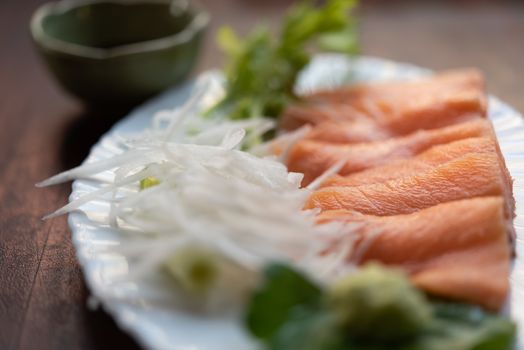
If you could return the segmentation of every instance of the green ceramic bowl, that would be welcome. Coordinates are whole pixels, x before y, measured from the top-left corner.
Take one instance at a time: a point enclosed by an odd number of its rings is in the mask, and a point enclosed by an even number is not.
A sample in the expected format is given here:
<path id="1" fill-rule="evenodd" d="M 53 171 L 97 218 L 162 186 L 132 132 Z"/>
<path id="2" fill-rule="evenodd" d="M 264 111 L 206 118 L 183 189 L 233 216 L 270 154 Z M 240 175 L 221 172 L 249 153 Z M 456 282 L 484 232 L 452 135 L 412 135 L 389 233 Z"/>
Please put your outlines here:
<path id="1" fill-rule="evenodd" d="M 52 72 L 63 87 L 69 92 L 90 105 L 133 105 L 183 80 L 190 72 L 196 61 L 203 33 L 209 21 L 208 14 L 189 5 L 187 1 L 177 0 L 94 0 L 72 1 L 67 1 L 45 4 L 34 13 L 31 22 L 31 33 L 40 52 Z"/>

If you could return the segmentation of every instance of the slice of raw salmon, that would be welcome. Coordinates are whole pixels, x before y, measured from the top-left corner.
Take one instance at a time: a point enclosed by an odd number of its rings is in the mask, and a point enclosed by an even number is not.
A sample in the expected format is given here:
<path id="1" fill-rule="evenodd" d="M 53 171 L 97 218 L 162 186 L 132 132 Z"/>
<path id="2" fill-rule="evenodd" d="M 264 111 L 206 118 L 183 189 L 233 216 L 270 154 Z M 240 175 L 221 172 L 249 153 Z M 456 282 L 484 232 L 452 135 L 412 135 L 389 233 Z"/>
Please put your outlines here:
<path id="1" fill-rule="evenodd" d="M 507 188 L 507 184 L 496 153 L 470 153 L 425 172 L 390 180 L 384 182 L 358 186 L 342 187 L 328 187 L 322 188 L 312 193 L 306 202 L 305 208 L 319 208 L 323 210 L 348 209 L 367 214 L 382 216 L 410 213 L 445 202 L 481 196 L 503 196 L 506 200 L 506 215 L 508 219 L 513 218 L 514 204 L 511 194 L 511 189 Z"/>
<path id="2" fill-rule="evenodd" d="M 478 115 L 465 115 L 458 118 L 450 118 L 442 119 L 443 123 L 435 123 L 431 125 L 418 125 L 415 123 L 409 122 L 400 129 L 389 126 L 382 126 L 372 121 L 366 120 L 335 122 L 323 122 L 314 126 L 310 132 L 306 136 L 308 139 L 333 143 L 342 143 L 346 144 L 351 143 L 371 142 L 385 140 L 390 138 L 404 136 L 418 130 L 429 130 L 465 122 L 472 120 L 482 118 Z"/>
<path id="3" fill-rule="evenodd" d="M 316 124 L 327 121 L 333 122 L 360 121 L 373 121 L 376 125 L 377 135 L 403 135 L 419 129 L 433 129 L 465 121 L 472 118 L 485 117 L 487 105 L 483 77 L 479 71 L 472 69 L 465 69 L 446 72 L 414 81 L 401 81 L 369 84 L 350 87 L 344 87 L 329 91 L 323 91 L 307 96 L 304 103 L 289 107 L 284 113 L 280 121 L 280 128 L 287 130 L 292 130 L 304 124 Z M 329 139 L 327 134 L 322 139 L 333 141 L 343 139 L 351 135 L 357 134 L 349 124 L 346 128 L 338 128 L 337 139 Z"/>
<path id="4" fill-rule="evenodd" d="M 402 136 L 402 134 L 396 133 L 388 128 L 380 125 L 371 120 L 355 120 L 353 121 L 331 122 L 323 122 L 316 124 L 306 136 L 306 138 L 313 140 L 335 143 L 354 143 L 378 141 L 398 136 Z"/>
<path id="5" fill-rule="evenodd" d="M 341 175 L 346 175 L 380 165 L 386 164 L 396 160 L 410 158 L 434 146 L 472 137 L 494 137 L 492 126 L 488 120 L 482 119 L 433 130 L 422 130 L 406 136 L 383 141 L 345 145 L 328 143 L 304 139 L 299 141 L 289 150 L 286 161 L 289 171 L 304 173 L 303 185 L 306 185 L 342 159 L 345 163 L 340 172 Z"/>
<path id="6" fill-rule="evenodd" d="M 408 80 L 395 80 L 364 83 L 351 86 L 343 86 L 338 88 L 319 90 L 306 95 L 306 98 L 311 101 L 322 102 L 352 102 L 359 101 L 369 96 L 378 98 L 392 96 L 399 98 L 407 99 L 411 96 L 425 95 L 426 91 L 434 95 L 444 96 L 453 95 L 464 90 L 477 89 L 485 91 L 485 84 L 482 72 L 475 68 L 460 68 L 440 72 L 435 74 Z"/>
<path id="7" fill-rule="evenodd" d="M 335 175 L 324 182 L 321 187 L 348 186 L 356 186 L 383 182 L 394 179 L 408 176 L 428 171 L 435 167 L 470 153 L 481 153 L 496 154 L 497 145 L 496 141 L 491 137 L 477 137 L 456 141 L 446 144 L 434 146 L 427 150 L 412 158 L 395 161 L 385 165 L 379 166 L 345 176 Z M 502 163 L 500 167 L 506 167 Z"/>
<path id="8" fill-rule="evenodd" d="M 511 251 L 507 241 L 506 230 L 506 220 L 504 216 L 504 201 L 502 197 L 481 197 L 440 204 L 411 214 L 381 217 L 342 210 L 324 212 L 318 217 L 319 222 L 333 221 L 357 222 L 362 225 L 356 233 L 356 246 L 349 259 L 359 263 L 377 261 L 406 269 L 411 275 L 412 281 L 421 288 L 434 295 L 479 304 L 491 310 L 499 310 L 505 302 L 509 287 L 509 275 Z"/>

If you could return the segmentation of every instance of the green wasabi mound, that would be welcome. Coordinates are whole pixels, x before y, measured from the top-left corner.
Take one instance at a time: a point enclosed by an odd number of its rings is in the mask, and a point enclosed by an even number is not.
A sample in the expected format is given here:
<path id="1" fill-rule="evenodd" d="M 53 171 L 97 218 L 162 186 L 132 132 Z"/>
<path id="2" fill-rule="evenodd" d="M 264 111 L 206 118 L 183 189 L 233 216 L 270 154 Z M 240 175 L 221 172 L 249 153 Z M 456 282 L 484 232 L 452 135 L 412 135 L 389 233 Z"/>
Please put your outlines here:
<path id="1" fill-rule="evenodd" d="M 379 265 L 373 264 L 367 266 L 357 273 L 349 275 L 333 284 L 327 291 L 329 307 L 337 314 L 343 327 L 347 329 L 349 334 L 360 339 L 372 339 L 378 341 L 399 341 L 415 336 L 421 331 L 427 328 L 431 322 L 432 310 L 424 294 L 415 288 L 401 271 L 383 268 Z"/>

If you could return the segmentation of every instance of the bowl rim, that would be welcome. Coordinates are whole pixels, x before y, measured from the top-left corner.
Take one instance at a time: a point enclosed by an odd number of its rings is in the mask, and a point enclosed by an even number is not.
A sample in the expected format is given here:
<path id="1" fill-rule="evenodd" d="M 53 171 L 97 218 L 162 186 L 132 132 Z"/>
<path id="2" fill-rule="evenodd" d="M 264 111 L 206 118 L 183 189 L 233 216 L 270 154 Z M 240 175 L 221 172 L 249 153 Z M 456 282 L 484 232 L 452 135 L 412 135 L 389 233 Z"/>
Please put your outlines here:
<path id="1" fill-rule="evenodd" d="M 210 18 L 209 14 L 199 6 L 189 5 L 188 0 L 90 0 L 68 1 L 63 1 L 45 3 L 38 7 L 31 17 L 30 24 L 30 30 L 34 41 L 47 49 L 58 52 L 81 57 L 102 60 L 129 55 L 156 51 L 183 44 L 191 40 L 209 24 Z M 62 14 L 72 9 L 87 5 L 105 3 L 124 5 L 145 4 L 159 3 L 162 4 L 169 4 L 172 10 L 175 6 L 182 11 L 186 12 L 193 11 L 194 15 L 190 23 L 183 29 L 176 33 L 155 39 L 120 45 L 108 48 L 101 48 L 78 44 L 59 39 L 48 34 L 43 27 L 43 20 L 51 14 Z"/>

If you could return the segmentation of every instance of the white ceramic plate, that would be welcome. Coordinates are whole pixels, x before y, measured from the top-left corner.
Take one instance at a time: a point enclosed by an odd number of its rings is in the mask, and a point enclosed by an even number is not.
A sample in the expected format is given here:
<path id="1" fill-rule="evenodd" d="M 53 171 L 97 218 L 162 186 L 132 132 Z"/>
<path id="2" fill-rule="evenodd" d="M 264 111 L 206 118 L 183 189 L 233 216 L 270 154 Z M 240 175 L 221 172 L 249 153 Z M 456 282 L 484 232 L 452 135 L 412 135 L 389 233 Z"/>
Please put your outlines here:
<path id="1" fill-rule="evenodd" d="M 154 279 L 134 284 L 113 284 L 115 276 L 127 273 L 127 263 L 124 257 L 115 253 L 108 253 L 104 249 L 119 244 L 119 236 L 109 228 L 96 222 L 108 214 L 109 204 L 103 201 L 95 201 L 84 206 L 80 210 L 69 215 L 69 222 L 78 258 L 83 269 L 86 281 L 92 293 L 115 319 L 120 327 L 132 334 L 145 349 L 203 350 L 246 350 L 255 349 L 256 345 L 243 330 L 239 317 L 234 315 L 207 317 L 182 311 L 173 300 L 163 298 L 166 289 L 162 282 Z M 517 256 L 511 276 L 512 289 L 508 309 L 512 317 L 520 324 L 521 332 L 518 348 L 524 350 L 524 261 L 520 257 L 524 252 L 524 121 L 518 112 L 494 97 L 489 98 L 489 118 L 493 121 L 498 138 L 509 169 L 514 179 L 514 190 L 517 207 L 516 227 L 517 231 Z M 413 66 L 369 57 L 360 57 L 351 61 L 339 55 L 321 55 L 316 57 L 300 78 L 298 89 L 304 91 L 339 85 L 349 78 L 359 81 L 370 81 L 394 79 L 408 79 L 432 73 L 428 70 Z M 117 124 L 93 148 L 87 162 L 107 158 L 121 151 L 118 140 L 120 135 L 140 131 L 147 127 L 154 112 L 182 104 L 191 93 L 192 81 L 154 99 L 137 109 Z M 75 198 L 100 187 L 100 181 L 74 181 L 71 198 Z M 118 295 L 118 300 L 107 295 Z M 110 175 L 102 173 L 101 177 Z"/>

